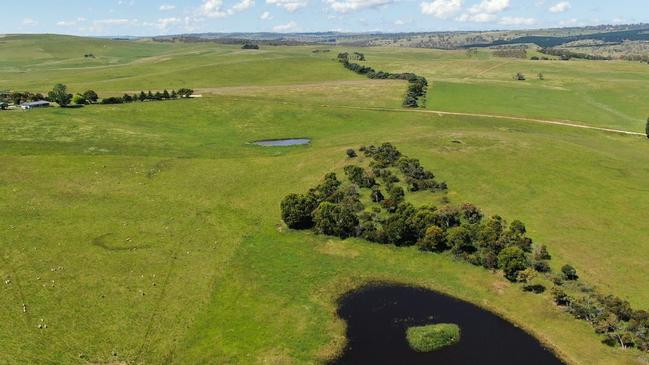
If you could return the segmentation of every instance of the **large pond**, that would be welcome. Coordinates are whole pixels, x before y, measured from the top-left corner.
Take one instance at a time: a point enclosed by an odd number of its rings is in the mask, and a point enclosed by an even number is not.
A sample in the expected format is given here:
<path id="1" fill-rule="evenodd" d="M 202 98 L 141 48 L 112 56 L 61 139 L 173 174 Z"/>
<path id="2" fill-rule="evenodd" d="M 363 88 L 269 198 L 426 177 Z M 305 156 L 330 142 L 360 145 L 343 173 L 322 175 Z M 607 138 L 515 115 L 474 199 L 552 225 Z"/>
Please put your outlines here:
<path id="1" fill-rule="evenodd" d="M 287 139 L 281 139 L 265 140 L 255 141 L 251 143 L 262 146 L 271 147 L 291 146 L 298 145 L 304 145 L 309 144 L 312 140 L 305 138 L 291 138 Z"/>
<path id="2" fill-rule="evenodd" d="M 390 364 L 429 365 L 564 365 L 561 361 L 528 333 L 488 311 L 482 309 L 472 304 L 425 289 L 388 284 L 363 288 L 350 293 L 341 299 L 338 314 L 347 324 L 347 337 L 348 343 L 341 357 L 331 362 L 332 365 Z M 405 335 L 407 328 L 436 323 L 454 323 L 460 326 L 461 332 L 459 343 L 434 352 L 424 353 L 416 352 L 410 348 Z"/>

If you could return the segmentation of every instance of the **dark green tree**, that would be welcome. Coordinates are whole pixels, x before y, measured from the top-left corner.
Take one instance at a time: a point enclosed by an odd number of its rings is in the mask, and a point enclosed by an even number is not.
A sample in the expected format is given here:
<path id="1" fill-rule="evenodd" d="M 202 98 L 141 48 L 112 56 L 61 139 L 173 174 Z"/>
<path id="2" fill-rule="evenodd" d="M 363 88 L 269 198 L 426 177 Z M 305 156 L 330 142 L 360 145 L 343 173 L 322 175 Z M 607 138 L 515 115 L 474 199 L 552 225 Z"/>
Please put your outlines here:
<path id="1" fill-rule="evenodd" d="M 162 98 L 165 99 L 170 99 L 170 95 L 168 91 L 165 89 L 162 94 Z"/>
<path id="2" fill-rule="evenodd" d="M 372 191 L 370 196 L 373 203 L 379 203 L 383 201 L 384 199 L 384 197 L 379 186 L 377 185 L 376 185 L 372 187 Z"/>
<path id="3" fill-rule="evenodd" d="M 534 259 L 539 261 L 544 260 L 550 260 L 551 256 L 548 251 L 546 245 L 541 245 L 541 246 L 537 248 L 534 252 Z"/>
<path id="4" fill-rule="evenodd" d="M 511 281 L 515 282 L 517 278 L 519 272 L 526 269 L 528 265 L 527 259 L 524 252 L 521 248 L 514 246 L 504 248 L 499 254 L 498 257 L 498 262 L 499 266 L 504 272 L 506 278 Z"/>
<path id="5" fill-rule="evenodd" d="M 52 90 L 48 94 L 49 99 L 55 102 L 61 106 L 64 107 L 70 104 L 73 96 L 72 94 L 68 93 L 66 85 L 61 84 L 56 84 Z"/>
<path id="6" fill-rule="evenodd" d="M 570 281 L 579 279 L 578 278 L 578 277 L 576 269 L 572 266 L 568 264 L 564 265 L 561 269 L 561 271 L 565 280 L 570 280 Z"/>
<path id="7" fill-rule="evenodd" d="M 143 101 L 147 100 L 147 96 L 144 91 L 141 91 L 138 97 L 139 101 L 143 102 Z"/>
<path id="8" fill-rule="evenodd" d="M 645 130 L 647 138 L 649 138 L 649 118 L 648 118 L 646 123 Z"/>
<path id="9" fill-rule="evenodd" d="M 453 227 L 448 230 L 446 238 L 448 244 L 451 248 L 453 253 L 458 256 L 474 253 L 476 251 L 476 247 L 474 246 L 473 241 L 472 233 L 470 229 L 464 225 L 456 227 Z"/>
<path id="10" fill-rule="evenodd" d="M 344 238 L 350 237 L 355 235 L 359 222 L 357 217 L 353 211 L 348 207 L 344 205 L 327 202 L 322 202 L 315 211 L 314 220 L 316 231 L 321 234 L 322 234 Z"/>
<path id="11" fill-rule="evenodd" d="M 483 215 L 480 209 L 474 205 L 469 203 L 462 204 L 461 210 L 463 218 L 470 224 L 476 224 L 481 222 Z"/>
<path id="12" fill-rule="evenodd" d="M 417 246 L 420 250 L 425 251 L 441 252 L 447 250 L 448 246 L 446 240 L 445 232 L 441 228 L 437 226 L 429 226 L 426 231 L 423 238 L 422 238 L 417 242 Z"/>
<path id="13" fill-rule="evenodd" d="M 98 99 L 99 101 L 99 97 L 98 95 L 95 91 L 91 90 L 87 90 L 82 94 L 86 100 L 90 103 L 97 103 Z"/>
<path id="14" fill-rule="evenodd" d="M 306 229 L 310 228 L 314 225 L 313 220 L 313 212 L 317 206 L 317 203 L 314 197 L 310 195 L 292 194 L 286 196 L 281 203 L 281 215 L 283 220 L 289 228 L 296 229 Z"/>

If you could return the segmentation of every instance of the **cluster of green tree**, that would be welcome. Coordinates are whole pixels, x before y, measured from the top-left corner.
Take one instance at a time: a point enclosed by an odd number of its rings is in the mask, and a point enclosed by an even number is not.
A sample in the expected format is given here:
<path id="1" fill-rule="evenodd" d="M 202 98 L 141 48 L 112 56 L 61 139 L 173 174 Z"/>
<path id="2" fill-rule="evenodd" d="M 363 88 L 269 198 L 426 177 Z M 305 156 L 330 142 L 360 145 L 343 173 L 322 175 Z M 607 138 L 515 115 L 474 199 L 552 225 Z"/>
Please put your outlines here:
<path id="1" fill-rule="evenodd" d="M 101 104 L 117 104 L 137 102 L 170 100 L 182 98 L 189 98 L 193 93 L 193 89 L 182 88 L 177 91 L 172 89 L 171 93 L 166 89 L 162 92 L 158 91 L 154 93 L 151 91 L 146 92 L 142 91 L 138 94 L 128 95 L 130 94 L 125 94 L 121 97 L 111 97 L 102 99 Z"/>
<path id="2" fill-rule="evenodd" d="M 649 351 L 649 312 L 642 310 L 634 310 L 629 302 L 612 295 L 605 296 L 597 293 L 588 293 L 577 298 L 570 296 L 559 286 L 555 286 L 552 290 L 553 298 L 556 304 L 564 308 L 577 319 L 586 321 L 594 328 L 595 332 L 604 336 L 603 342 L 611 346 L 619 346 L 623 348 L 635 347 L 642 351 Z"/>
<path id="3" fill-rule="evenodd" d="M 328 49 L 316 49 L 311 52 L 313 53 L 328 53 L 331 51 Z"/>
<path id="4" fill-rule="evenodd" d="M 12 103 L 15 105 L 19 105 L 25 102 L 31 102 L 40 100 L 44 100 L 47 98 L 42 94 L 38 93 L 9 91 L 5 91 L 0 93 L 0 102 L 10 104 L 8 103 Z"/>
<path id="5" fill-rule="evenodd" d="M 527 50 L 522 48 L 501 48 L 493 51 L 493 55 L 497 57 L 511 58 L 515 58 L 526 59 L 527 57 Z"/>
<path id="6" fill-rule="evenodd" d="M 260 49 L 259 45 L 258 44 L 250 43 L 245 43 L 241 48 L 245 50 L 256 50 Z"/>
<path id="7" fill-rule="evenodd" d="M 92 59 L 96 58 L 94 54 L 90 53 L 86 54 L 84 54 L 84 58 L 94 58 Z"/>
<path id="8" fill-rule="evenodd" d="M 525 224 L 517 219 L 509 223 L 497 215 L 485 219 L 481 210 L 473 204 L 416 207 L 408 202 L 398 174 L 410 185 L 410 192 L 417 191 L 407 179 L 427 181 L 434 179 L 433 174 L 422 167 L 418 160 L 403 155 L 393 145 L 386 143 L 378 147 L 370 146 L 359 149 L 371 160 L 367 169 L 357 165 L 348 165 L 344 169 L 348 182 L 340 181 L 334 172 L 327 174 L 321 183 L 304 194 L 288 194 L 281 203 L 282 220 L 292 229 L 313 229 L 316 233 L 344 238 L 357 237 L 373 242 L 403 246 L 415 246 L 425 252 L 448 252 L 458 259 L 491 270 L 501 270 L 508 281 L 522 283 L 524 291 L 540 293 L 546 290 L 543 285 L 533 283 L 538 274 L 553 282 L 552 295 L 554 302 L 578 319 L 588 321 L 598 333 L 604 336 L 604 343 L 612 346 L 635 347 L 643 351 L 649 351 L 649 311 L 633 310 L 628 302 L 617 297 L 598 294 L 580 282 L 576 269 L 570 265 L 564 265 L 558 273 L 553 273 L 549 264 L 551 257 L 545 245 L 534 244 L 527 234 Z M 364 190 L 369 193 L 370 207 L 365 207 L 360 198 Z M 577 297 L 570 296 L 565 290 L 570 285 L 579 289 Z M 350 160 L 358 157 L 353 148 L 346 151 Z"/>
<path id="9" fill-rule="evenodd" d="M 612 57 L 607 56 L 597 55 L 582 53 L 574 52 L 569 50 L 556 48 L 544 48 L 539 50 L 541 53 L 554 56 L 560 57 L 561 60 L 569 60 L 572 58 L 591 60 L 612 60 Z"/>
<path id="10" fill-rule="evenodd" d="M 529 282 L 534 272 L 547 273 L 551 271 L 548 262 L 550 257 L 545 246 L 534 246 L 531 239 L 527 237 L 525 225 L 516 219 L 509 225 L 500 215 L 485 219 L 480 209 L 472 204 L 415 207 L 405 199 L 406 193 L 398 183 L 402 180 L 397 174 L 401 174 L 412 193 L 424 188 L 436 191 L 446 189 L 446 183 L 436 183 L 433 173 L 424 169 L 417 159 L 404 156 L 391 144 L 386 143 L 380 146 L 361 147 L 361 151 L 371 159 L 368 170 L 356 165 L 347 165 L 343 170 L 349 182 L 345 184 L 338 179 L 335 173 L 327 174 L 322 183 L 305 194 L 290 194 L 281 203 L 282 218 L 289 227 L 295 229 L 314 229 L 317 233 L 345 238 L 350 237 L 360 237 L 369 241 L 400 246 L 417 246 L 421 251 L 438 252 L 450 252 L 455 256 L 470 263 L 490 269 L 502 269 L 506 278 L 512 281 Z M 367 209 L 359 198 L 363 189 L 368 189 L 373 208 Z"/>
<path id="11" fill-rule="evenodd" d="M 409 82 L 408 90 L 403 102 L 403 106 L 416 108 L 417 107 L 424 106 L 419 102 L 420 98 L 425 98 L 427 91 L 428 83 L 426 78 L 417 75 L 413 73 L 392 73 L 374 70 L 373 68 L 350 62 L 350 56 L 348 52 L 338 54 L 338 60 L 348 69 L 359 74 L 364 75 L 371 79 L 394 79 L 405 80 Z"/>

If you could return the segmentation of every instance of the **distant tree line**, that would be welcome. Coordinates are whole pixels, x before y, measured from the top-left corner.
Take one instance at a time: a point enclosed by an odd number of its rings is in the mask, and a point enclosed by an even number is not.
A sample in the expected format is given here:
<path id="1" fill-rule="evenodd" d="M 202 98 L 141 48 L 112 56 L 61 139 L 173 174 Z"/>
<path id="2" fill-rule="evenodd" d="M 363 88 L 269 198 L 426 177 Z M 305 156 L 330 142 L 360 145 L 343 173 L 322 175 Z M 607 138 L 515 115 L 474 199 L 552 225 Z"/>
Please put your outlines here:
<path id="1" fill-rule="evenodd" d="M 250 43 L 244 43 L 242 47 L 241 48 L 245 50 L 259 50 L 260 48 L 258 44 Z"/>
<path id="2" fill-rule="evenodd" d="M 591 60 L 612 60 L 612 57 L 582 53 L 579 53 L 564 49 L 556 48 L 543 48 L 538 51 L 544 54 L 560 57 L 561 60 L 569 60 L 573 58 Z"/>
<path id="3" fill-rule="evenodd" d="M 183 89 L 169 91 L 165 89 L 163 92 L 157 91 L 154 93 L 151 91 L 146 92 L 142 91 L 138 94 L 128 95 L 130 94 L 125 94 L 121 97 L 110 97 L 102 99 L 101 104 L 117 104 L 137 102 L 172 100 L 182 98 L 190 98 L 194 91 L 192 89 L 182 88 Z"/>
<path id="4" fill-rule="evenodd" d="M 120 97 L 108 97 L 101 99 L 95 91 L 89 90 L 75 94 L 69 93 L 66 85 L 62 84 L 56 84 L 53 88 L 46 96 L 39 93 L 25 92 L 5 91 L 0 93 L 0 103 L 5 106 L 3 110 L 7 108 L 9 102 L 18 105 L 23 103 L 44 100 L 56 103 L 63 107 L 71 105 L 108 104 L 117 104 L 128 103 L 138 101 L 151 101 L 168 100 L 192 97 L 194 90 L 185 88 L 169 91 L 165 90 L 162 92 L 158 91 L 154 93 L 150 91 L 146 92 L 142 91 L 138 94 L 129 95 L 125 94 Z"/>
<path id="5" fill-rule="evenodd" d="M 4 91 L 0 93 L 0 102 L 7 103 L 12 103 L 15 105 L 19 105 L 25 102 L 31 102 L 41 100 L 45 100 L 46 97 L 42 94 L 38 93 L 26 92 L 8 91 Z"/>
<path id="6" fill-rule="evenodd" d="M 427 93 L 428 82 L 426 78 L 417 75 L 413 73 L 392 73 L 374 70 L 373 68 L 350 62 L 350 54 L 346 52 L 344 53 L 339 53 L 337 58 L 346 68 L 359 74 L 364 75 L 371 79 L 396 79 L 405 80 L 409 82 L 408 90 L 403 102 L 403 106 L 416 108 L 424 105 L 420 103 L 420 99 L 425 97 Z"/>
<path id="7" fill-rule="evenodd" d="M 367 167 L 352 163 L 343 168 L 346 179 L 340 180 L 335 173 L 328 173 L 319 184 L 303 194 L 288 194 L 280 204 L 282 218 L 289 228 L 301 230 L 310 229 L 319 234 L 343 238 L 356 237 L 382 244 L 393 244 L 400 247 L 413 246 L 424 252 L 448 253 L 456 258 L 490 270 L 500 270 L 508 281 L 520 283 L 524 292 L 543 293 L 546 288 L 535 279 L 542 277 L 554 284 L 551 293 L 554 302 L 576 318 L 590 323 L 606 344 L 624 348 L 635 347 L 643 351 L 649 351 L 649 313 L 641 310 L 633 310 L 628 301 L 610 295 L 604 296 L 580 281 L 577 271 L 572 265 L 563 265 L 558 273 L 554 273 L 549 264 L 552 258 L 545 245 L 536 243 L 528 236 L 525 224 L 517 219 L 509 222 L 497 215 L 486 218 L 480 209 L 473 204 L 429 206 L 416 207 L 406 200 L 406 194 L 424 190 L 433 191 L 446 191 L 446 183 L 436 181 L 433 173 L 425 169 L 418 160 L 404 155 L 389 142 L 378 146 L 363 147 L 359 149 L 370 162 Z M 347 159 L 354 161 L 358 155 L 354 149 L 347 149 Z"/>

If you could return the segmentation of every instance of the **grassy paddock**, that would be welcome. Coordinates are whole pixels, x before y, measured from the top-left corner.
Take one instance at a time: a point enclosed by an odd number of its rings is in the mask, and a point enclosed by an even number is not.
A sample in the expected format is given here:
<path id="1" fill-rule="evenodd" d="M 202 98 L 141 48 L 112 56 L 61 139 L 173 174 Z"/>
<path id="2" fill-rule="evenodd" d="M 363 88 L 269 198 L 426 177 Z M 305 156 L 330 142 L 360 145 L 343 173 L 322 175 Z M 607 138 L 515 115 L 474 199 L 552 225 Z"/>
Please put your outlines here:
<path id="1" fill-rule="evenodd" d="M 447 293 L 494 311 L 534 334 L 573 364 L 642 364 L 644 354 L 603 346 L 590 327 L 549 304 L 549 293 L 530 295 L 496 275 L 443 255 L 419 253 L 416 249 L 384 246 L 353 239 L 343 241 L 285 229 L 280 220 L 279 203 L 287 193 L 305 191 L 329 171 L 343 171 L 346 148 L 391 141 L 405 154 L 418 158 L 450 187 L 448 196 L 453 203 L 473 202 L 490 214 L 523 220 L 535 241 L 548 245 L 554 264 L 573 263 L 582 278 L 605 291 L 624 297 L 640 308 L 649 306 L 645 258 L 649 252 L 644 213 L 648 210 L 649 146 L 643 138 L 562 127 L 489 119 L 359 110 L 335 107 L 353 102 L 392 105 L 405 91 L 380 82 L 370 94 L 340 80 L 367 82 L 326 57 L 313 55 L 308 47 L 272 48 L 257 63 L 230 47 L 211 45 L 164 45 L 166 50 L 128 61 L 141 74 L 104 83 L 98 91 L 135 90 L 162 83 L 167 72 L 146 73 L 148 69 L 173 71 L 173 62 L 148 58 L 193 47 L 196 58 L 217 64 L 227 52 L 233 68 L 209 67 L 177 74 L 180 85 L 216 88 L 242 86 L 194 100 L 64 109 L 0 112 L 0 276 L 3 280 L 0 287 L 0 363 L 69 364 L 122 362 L 149 363 L 315 364 L 335 355 L 344 345 L 344 323 L 335 317 L 336 299 L 350 289 L 376 279 L 411 284 Z M 250 145 L 249 141 L 299 136 L 313 138 L 311 145 L 288 148 L 267 148 Z M 73 84 L 88 86 L 122 66 L 116 65 L 67 74 Z M 52 84 L 61 76 L 45 63 L 40 77 L 11 82 L 12 88 Z M 389 65 L 408 61 L 411 51 L 368 50 L 368 57 Z M 255 85 L 246 67 L 261 71 L 297 65 L 304 75 L 267 74 Z M 424 193 L 416 203 L 438 204 L 441 197 Z M 452 53 L 430 52 L 443 60 L 458 56 Z M 0 72 L 3 81 L 15 76 L 5 67 Z M 295 84 L 285 92 L 271 86 Z M 317 102 L 322 94 L 328 96 L 326 106 Z"/>

